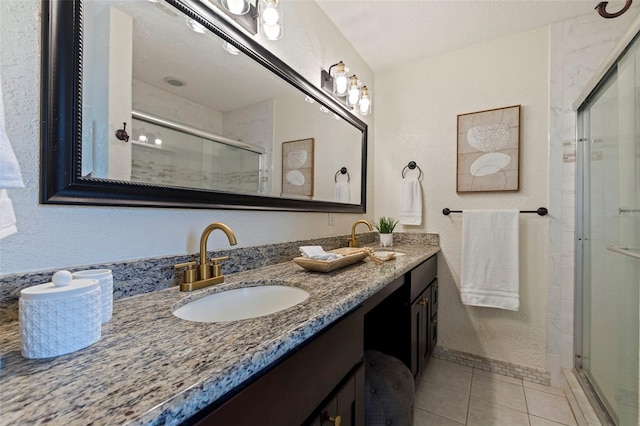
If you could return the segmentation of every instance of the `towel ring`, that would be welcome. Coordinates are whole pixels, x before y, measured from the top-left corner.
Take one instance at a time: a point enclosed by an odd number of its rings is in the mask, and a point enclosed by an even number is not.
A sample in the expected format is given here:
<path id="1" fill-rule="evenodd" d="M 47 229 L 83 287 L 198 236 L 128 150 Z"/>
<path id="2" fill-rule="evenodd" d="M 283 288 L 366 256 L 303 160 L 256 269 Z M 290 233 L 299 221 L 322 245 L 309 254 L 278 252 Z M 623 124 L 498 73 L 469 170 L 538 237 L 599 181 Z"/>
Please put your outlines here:
<path id="1" fill-rule="evenodd" d="M 403 168 L 402 173 L 403 180 L 405 177 L 405 172 L 407 168 L 411 170 L 414 170 L 416 167 L 419 171 L 419 175 L 418 179 L 420 179 L 422 176 L 422 171 L 420 167 L 418 166 L 417 165 L 415 161 L 411 161 Z"/>
<path id="2" fill-rule="evenodd" d="M 334 177 L 334 180 L 337 184 L 337 179 L 339 174 L 346 174 L 347 176 L 347 183 L 351 182 L 350 181 L 350 176 L 346 167 L 342 167 L 341 169 L 337 171 Z"/>

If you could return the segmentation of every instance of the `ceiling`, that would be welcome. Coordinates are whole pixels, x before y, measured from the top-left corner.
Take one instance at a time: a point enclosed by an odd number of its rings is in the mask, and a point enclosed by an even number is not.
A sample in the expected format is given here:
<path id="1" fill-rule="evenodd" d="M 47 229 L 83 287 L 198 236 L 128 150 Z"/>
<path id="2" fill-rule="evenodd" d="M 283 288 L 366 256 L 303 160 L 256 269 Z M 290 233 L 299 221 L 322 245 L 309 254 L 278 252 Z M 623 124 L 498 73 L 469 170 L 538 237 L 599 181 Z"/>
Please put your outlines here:
<path id="1" fill-rule="evenodd" d="M 379 71 L 426 57 L 488 41 L 582 15 L 590 15 L 602 20 L 594 9 L 600 0 L 408 0 L 315 0 L 375 73 Z M 625 1 L 612 0 L 606 10 L 612 13 L 623 8 Z M 638 13 L 638 5 L 634 4 L 634 8 L 626 13 Z"/>

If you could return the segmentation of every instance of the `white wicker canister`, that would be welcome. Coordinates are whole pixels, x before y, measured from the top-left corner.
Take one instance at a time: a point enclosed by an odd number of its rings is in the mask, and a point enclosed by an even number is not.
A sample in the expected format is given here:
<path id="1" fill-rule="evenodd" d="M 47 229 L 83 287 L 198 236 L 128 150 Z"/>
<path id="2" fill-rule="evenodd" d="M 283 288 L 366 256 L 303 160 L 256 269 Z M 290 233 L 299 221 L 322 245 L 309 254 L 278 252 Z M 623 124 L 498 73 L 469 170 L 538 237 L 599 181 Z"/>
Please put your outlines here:
<path id="1" fill-rule="evenodd" d="M 51 283 L 33 286 L 22 290 L 19 302 L 19 317 L 22 355 L 27 358 L 47 358 L 70 353 L 84 348 L 98 341 L 101 336 L 101 306 L 100 287 L 98 281 L 94 279 L 73 280 L 70 271 L 59 271 L 54 275 Z"/>
<path id="2" fill-rule="evenodd" d="M 94 269 L 92 270 L 86 270 L 75 272 L 72 275 L 74 279 L 96 279 L 99 283 L 101 291 L 101 318 L 102 324 L 106 323 L 112 318 L 113 304 L 113 277 L 111 269 Z"/>

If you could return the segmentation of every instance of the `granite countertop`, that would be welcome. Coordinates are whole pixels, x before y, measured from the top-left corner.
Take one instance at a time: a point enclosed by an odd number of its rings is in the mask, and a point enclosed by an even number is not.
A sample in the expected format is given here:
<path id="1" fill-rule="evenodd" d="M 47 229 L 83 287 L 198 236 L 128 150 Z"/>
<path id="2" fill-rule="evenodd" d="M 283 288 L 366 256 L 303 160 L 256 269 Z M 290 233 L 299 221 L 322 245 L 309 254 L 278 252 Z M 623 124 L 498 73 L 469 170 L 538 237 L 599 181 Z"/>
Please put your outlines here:
<path id="1" fill-rule="evenodd" d="M 19 325 L 16 320 L 0 324 L 0 424 L 97 424 L 172 425 L 184 421 L 312 336 L 371 296 L 386 285 L 439 251 L 438 246 L 408 241 L 393 247 L 407 254 L 379 265 L 368 260 L 329 273 L 309 272 L 290 261 L 243 272 L 226 275 L 225 283 L 190 293 L 180 293 L 177 287 L 115 301 L 112 320 L 103 326 L 101 339 L 92 346 L 68 355 L 42 360 L 27 360 L 20 355 Z M 222 323 L 196 323 L 179 319 L 170 312 L 188 301 L 227 289 L 264 284 L 283 283 L 304 288 L 312 294 L 306 301 L 285 310 L 258 318 Z"/>

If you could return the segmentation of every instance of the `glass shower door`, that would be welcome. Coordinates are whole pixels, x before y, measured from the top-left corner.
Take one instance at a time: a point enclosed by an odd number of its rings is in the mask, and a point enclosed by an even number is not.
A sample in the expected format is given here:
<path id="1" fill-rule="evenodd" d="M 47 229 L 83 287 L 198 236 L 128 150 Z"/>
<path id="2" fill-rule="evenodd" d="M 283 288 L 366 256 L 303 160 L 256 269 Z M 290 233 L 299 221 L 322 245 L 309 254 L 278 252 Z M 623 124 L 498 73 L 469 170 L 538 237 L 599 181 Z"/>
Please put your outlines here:
<path id="1" fill-rule="evenodd" d="M 579 269 L 577 274 L 582 290 L 582 335 L 577 340 L 578 370 L 585 377 L 617 425 L 638 425 L 639 294 L 640 276 L 640 176 L 640 44 L 636 41 L 604 80 L 596 92 L 578 111 L 581 145 L 582 188 L 579 221 L 582 225 L 577 234 L 579 244 L 578 255 Z"/>

